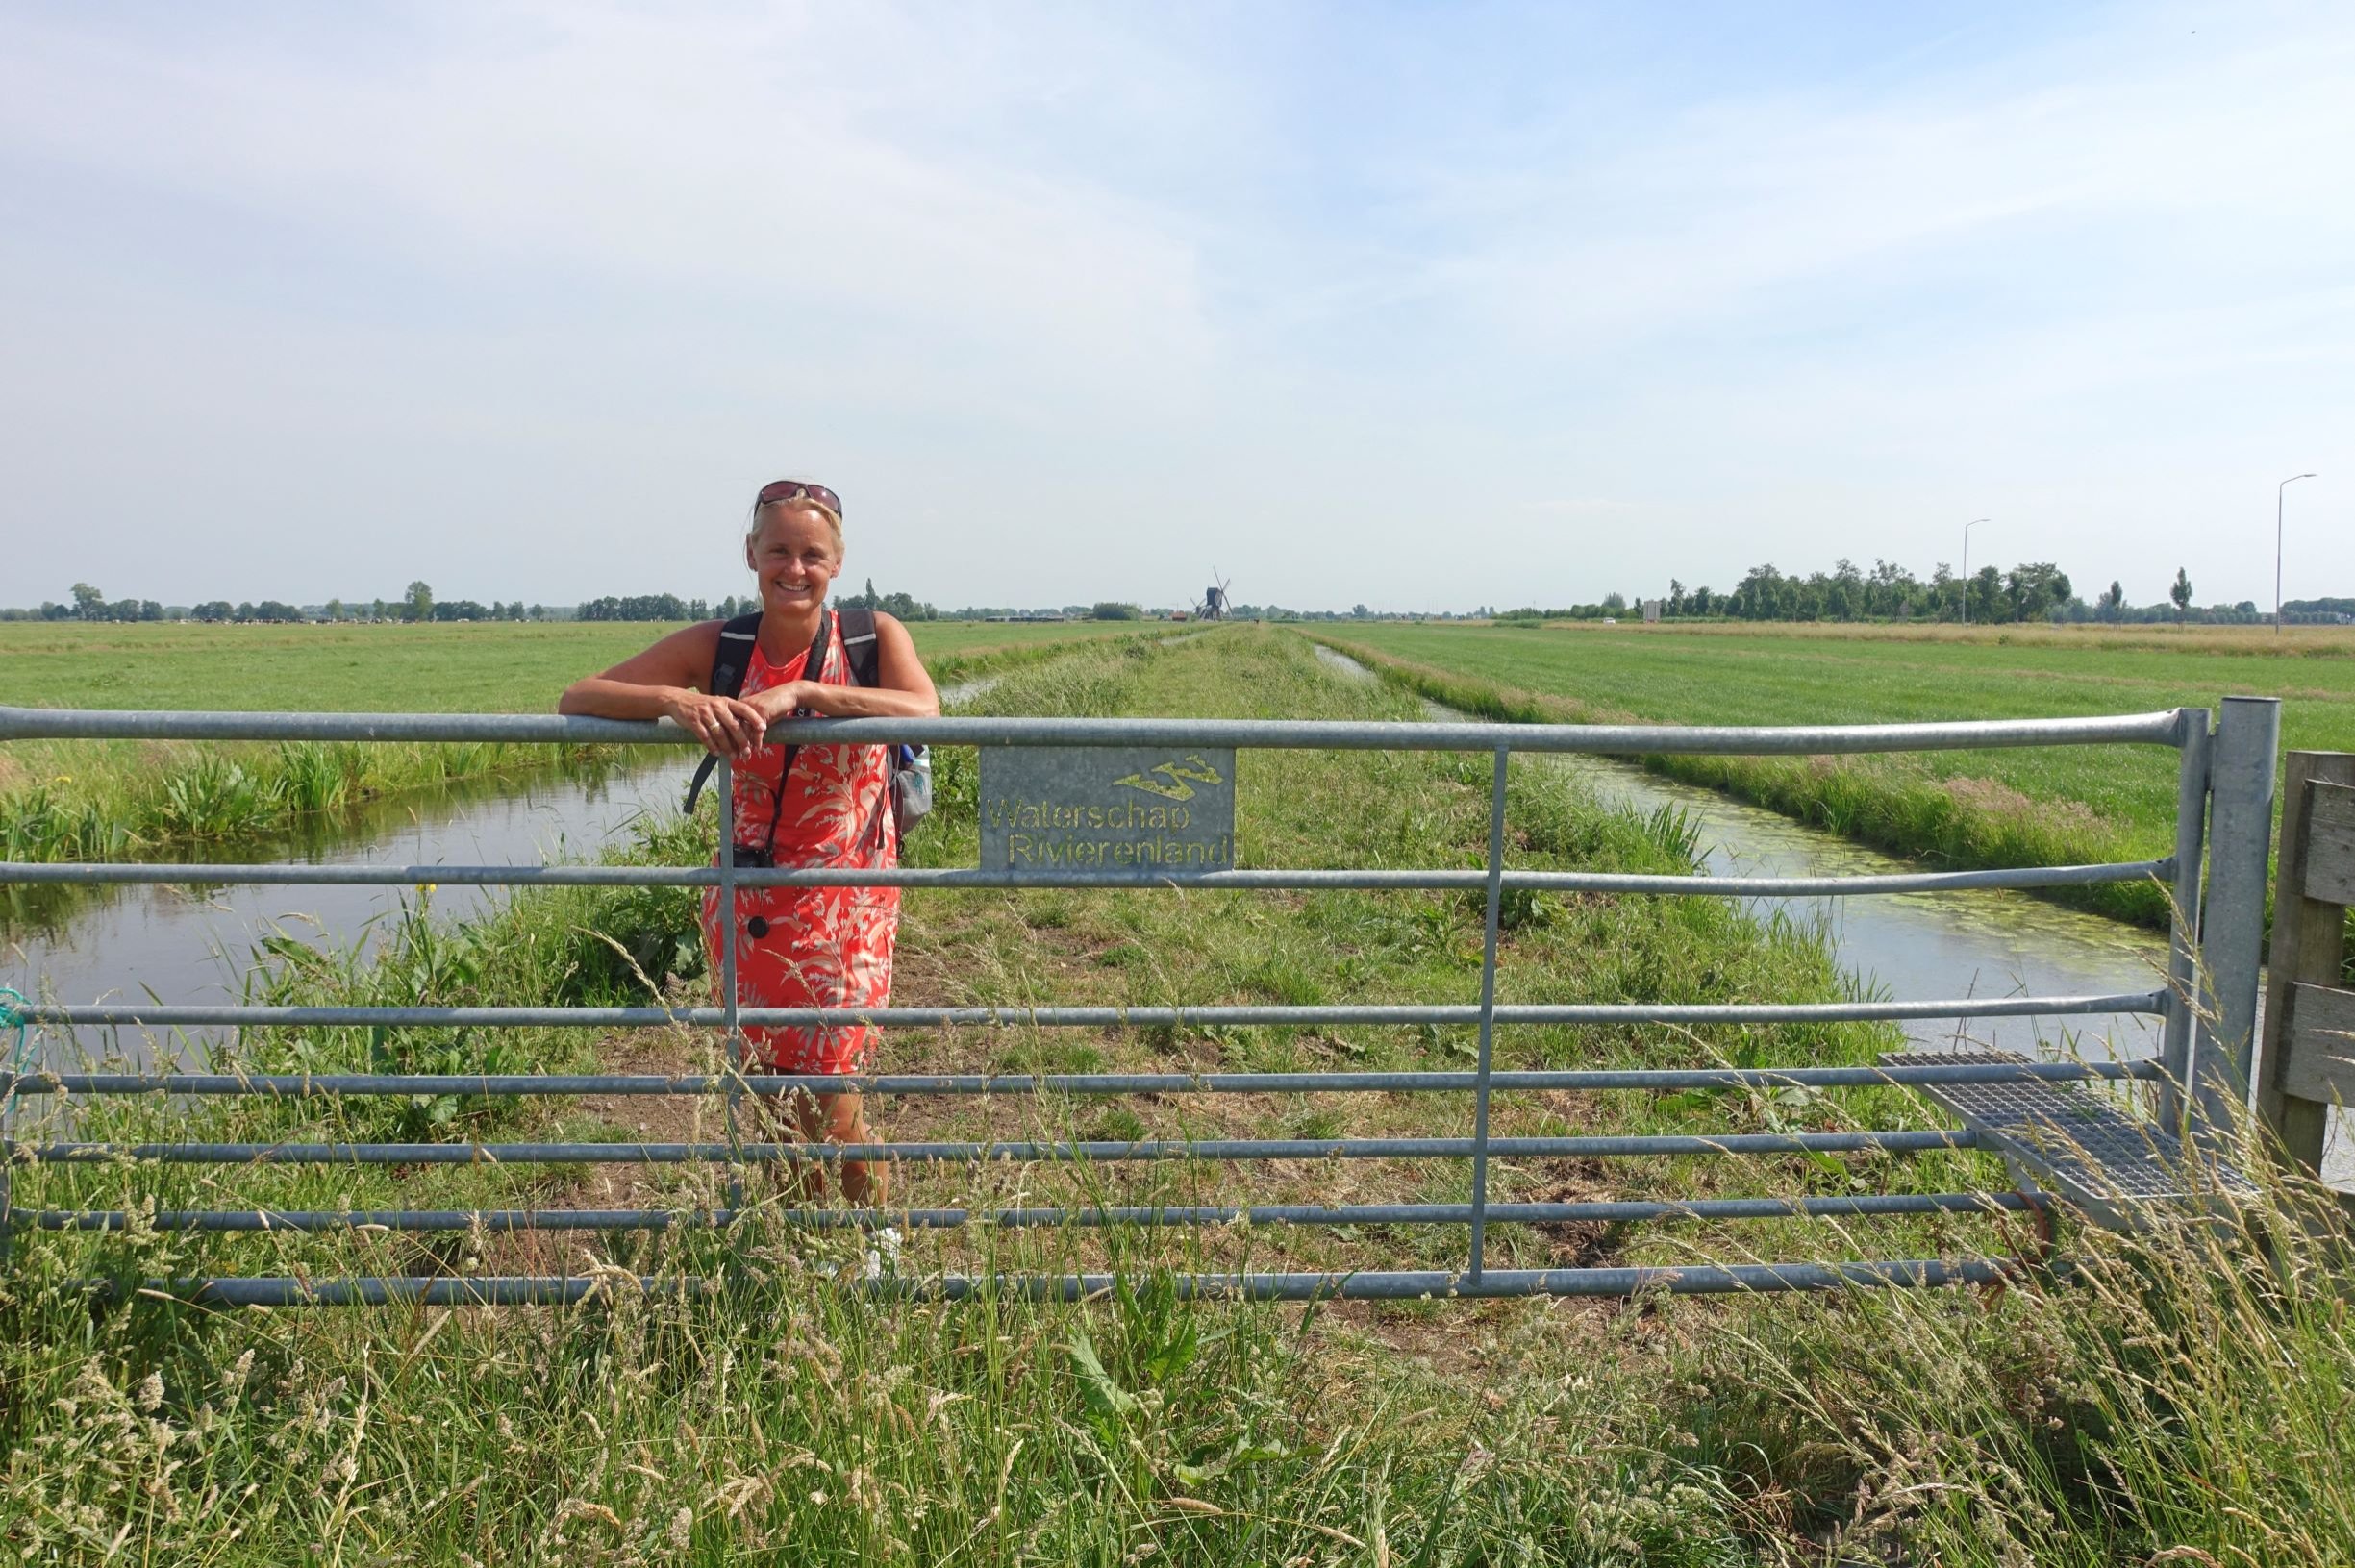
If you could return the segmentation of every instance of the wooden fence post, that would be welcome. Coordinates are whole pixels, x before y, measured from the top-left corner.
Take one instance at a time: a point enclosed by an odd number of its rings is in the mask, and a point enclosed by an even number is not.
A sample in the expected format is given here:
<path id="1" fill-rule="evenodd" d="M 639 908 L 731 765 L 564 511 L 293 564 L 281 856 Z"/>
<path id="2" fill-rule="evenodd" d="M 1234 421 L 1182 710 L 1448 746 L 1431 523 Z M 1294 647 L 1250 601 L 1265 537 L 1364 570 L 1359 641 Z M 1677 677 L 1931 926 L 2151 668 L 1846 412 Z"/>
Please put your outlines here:
<path id="1" fill-rule="evenodd" d="M 2258 1113 L 2309 1176 L 2320 1171 L 2332 1101 L 2355 1102 L 2355 992 L 2342 987 L 2346 908 L 2355 902 L 2355 754 L 2292 751 L 2287 755 L 2281 788 L 2282 812 L 2262 1060 L 2255 1073 Z"/>

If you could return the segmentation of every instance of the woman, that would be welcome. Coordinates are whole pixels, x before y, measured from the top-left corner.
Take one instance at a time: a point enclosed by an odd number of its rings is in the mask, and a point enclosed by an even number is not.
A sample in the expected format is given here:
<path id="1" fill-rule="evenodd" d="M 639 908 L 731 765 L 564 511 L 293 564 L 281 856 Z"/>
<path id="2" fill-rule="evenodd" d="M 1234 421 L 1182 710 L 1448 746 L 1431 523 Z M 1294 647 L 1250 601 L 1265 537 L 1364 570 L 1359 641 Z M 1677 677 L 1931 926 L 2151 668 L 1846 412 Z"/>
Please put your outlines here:
<path id="1" fill-rule="evenodd" d="M 889 797 L 890 747 L 875 745 L 769 745 L 766 726 L 794 716 L 934 716 L 939 711 L 937 692 L 906 629 L 890 615 L 876 614 L 878 686 L 854 685 L 838 615 L 826 609 L 828 590 L 843 561 L 842 507 L 834 491 L 814 483 L 780 480 L 758 492 L 744 551 L 760 585 L 762 611 L 754 651 L 739 697 L 709 693 L 723 622 L 693 625 L 564 693 L 558 711 L 624 719 L 668 718 L 732 764 L 738 860 L 793 868 L 894 866 L 899 849 Z M 896 887 L 747 888 L 736 900 L 739 1006 L 875 1008 L 888 1005 L 899 904 Z M 752 1071 L 835 1076 L 871 1070 L 875 1030 L 861 1027 L 747 1029 Z M 856 1093 L 814 1097 L 793 1095 L 803 1137 L 852 1145 L 872 1142 Z M 881 1205 L 887 1197 L 884 1167 L 845 1160 L 840 1182 L 847 1201 Z M 717 888 L 705 896 L 703 927 L 715 977 L 724 938 Z"/>

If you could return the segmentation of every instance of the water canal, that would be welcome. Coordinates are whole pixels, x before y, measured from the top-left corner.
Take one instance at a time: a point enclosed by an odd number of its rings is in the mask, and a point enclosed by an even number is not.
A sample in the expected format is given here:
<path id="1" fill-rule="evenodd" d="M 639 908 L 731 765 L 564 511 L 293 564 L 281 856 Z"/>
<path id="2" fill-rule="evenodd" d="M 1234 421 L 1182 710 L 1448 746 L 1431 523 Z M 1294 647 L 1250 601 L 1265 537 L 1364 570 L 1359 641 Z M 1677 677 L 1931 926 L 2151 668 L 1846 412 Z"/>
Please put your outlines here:
<path id="1" fill-rule="evenodd" d="M 1748 901 L 1759 913 L 1819 923 L 1833 944 L 1837 961 L 1872 993 L 1907 998 L 2147 991 L 2164 976 L 2167 945 L 2161 934 L 1999 888 L 1957 893 Z M 1920 867 L 1706 788 L 1650 774 L 1638 763 L 1601 757 L 1557 756 L 1547 759 L 1573 770 L 1607 804 L 1647 813 L 1668 806 L 1696 821 L 1707 870 L 1714 875 L 1847 876 L 1917 870 Z M 2088 1057 L 2142 1058 L 2156 1053 L 2158 1020 L 2135 1015 L 2098 1015 L 2071 1020 L 2066 1032 L 2037 1019 L 1923 1020 L 1905 1026 L 1917 1045 L 1979 1044 L 2048 1052 L 2070 1043 Z M 1330 667 L 1353 679 L 1377 679 L 1360 662 L 1319 644 L 1318 655 Z M 1468 715 L 1426 701 L 1425 711 L 1437 722 L 1470 722 Z"/>
<path id="2" fill-rule="evenodd" d="M 313 945 L 368 948 L 388 917 L 421 896 L 418 888 L 347 885 L 188 887 L 120 884 L 40 901 L 0 925 L 0 981 L 24 994 L 75 1005 L 154 998 L 193 1005 L 237 1002 L 259 940 L 279 930 Z M 486 864 L 591 859 L 644 811 L 676 810 L 693 759 L 684 755 L 632 767 L 470 783 L 378 803 L 327 834 L 238 845 L 222 858 L 306 863 Z M 441 887 L 426 895 L 436 915 L 459 918 L 481 912 L 500 891 L 482 887 Z"/>

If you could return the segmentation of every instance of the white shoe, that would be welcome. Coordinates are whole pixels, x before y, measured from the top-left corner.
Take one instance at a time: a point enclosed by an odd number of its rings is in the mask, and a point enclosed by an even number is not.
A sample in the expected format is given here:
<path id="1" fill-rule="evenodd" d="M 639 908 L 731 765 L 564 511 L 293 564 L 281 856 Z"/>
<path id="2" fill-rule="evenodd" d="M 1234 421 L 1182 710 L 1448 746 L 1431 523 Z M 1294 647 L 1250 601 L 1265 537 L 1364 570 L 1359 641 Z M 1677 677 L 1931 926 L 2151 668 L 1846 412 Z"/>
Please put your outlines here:
<path id="1" fill-rule="evenodd" d="M 902 1244 L 900 1232 L 893 1227 L 883 1227 L 872 1232 L 871 1238 L 876 1244 L 865 1252 L 864 1263 L 864 1278 L 869 1281 L 880 1280 L 886 1272 L 896 1274 Z"/>

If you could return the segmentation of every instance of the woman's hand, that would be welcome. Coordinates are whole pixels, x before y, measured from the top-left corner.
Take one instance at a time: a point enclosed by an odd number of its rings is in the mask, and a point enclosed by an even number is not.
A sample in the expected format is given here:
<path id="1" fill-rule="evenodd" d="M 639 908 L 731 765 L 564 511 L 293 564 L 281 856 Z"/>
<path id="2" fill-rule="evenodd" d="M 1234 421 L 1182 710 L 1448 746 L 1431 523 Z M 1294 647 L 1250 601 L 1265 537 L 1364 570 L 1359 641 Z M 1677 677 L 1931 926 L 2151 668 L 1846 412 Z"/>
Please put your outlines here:
<path id="1" fill-rule="evenodd" d="M 665 696 L 662 711 L 716 756 L 743 759 L 762 745 L 768 717 L 755 700 L 749 701 L 682 689 Z"/>
<path id="2" fill-rule="evenodd" d="M 739 706 L 746 708 L 758 714 L 764 726 L 791 717 L 796 711 L 813 706 L 814 695 L 824 689 L 819 684 L 803 680 L 796 680 L 765 688 L 743 699 Z"/>

